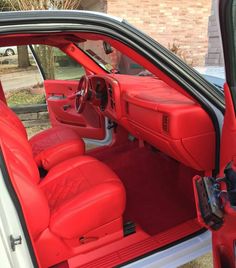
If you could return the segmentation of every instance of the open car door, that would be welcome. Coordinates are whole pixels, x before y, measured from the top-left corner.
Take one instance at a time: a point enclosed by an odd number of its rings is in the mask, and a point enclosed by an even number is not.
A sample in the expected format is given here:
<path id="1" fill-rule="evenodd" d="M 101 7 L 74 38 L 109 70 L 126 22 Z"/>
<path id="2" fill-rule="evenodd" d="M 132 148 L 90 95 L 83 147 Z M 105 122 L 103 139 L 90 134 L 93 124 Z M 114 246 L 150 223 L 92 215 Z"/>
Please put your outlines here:
<path id="1" fill-rule="evenodd" d="M 34 45 L 32 48 L 44 79 L 44 84 L 49 114 L 52 127 L 61 126 L 72 128 L 77 131 L 80 136 L 82 137 L 99 140 L 103 140 L 105 137 L 105 121 L 103 115 L 89 103 L 86 104 L 82 113 L 77 113 L 75 105 L 75 98 L 71 97 L 78 91 L 79 83 L 81 77 L 86 74 L 86 71 L 82 65 L 70 57 L 58 48 L 44 45 Z M 47 53 L 47 58 L 54 58 L 45 62 L 41 62 L 40 54 Z"/>
<path id="2" fill-rule="evenodd" d="M 219 15 L 223 46 L 226 72 L 226 82 L 224 86 L 225 100 L 225 110 L 221 141 L 220 162 L 220 172 L 216 178 L 204 177 L 195 176 L 194 180 L 194 187 L 197 211 L 199 220 L 203 226 L 212 231 L 212 243 L 214 266 L 218 268 L 223 267 L 231 268 L 236 267 L 236 26 L 235 22 L 236 18 L 236 0 L 219 0 Z"/>

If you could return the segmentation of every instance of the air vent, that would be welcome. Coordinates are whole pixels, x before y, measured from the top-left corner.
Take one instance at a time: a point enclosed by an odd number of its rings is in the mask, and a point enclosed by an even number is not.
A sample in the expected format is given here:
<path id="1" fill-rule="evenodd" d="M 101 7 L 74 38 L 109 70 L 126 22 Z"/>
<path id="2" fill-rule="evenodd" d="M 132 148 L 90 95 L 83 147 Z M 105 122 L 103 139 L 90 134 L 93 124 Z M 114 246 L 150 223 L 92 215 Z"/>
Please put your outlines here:
<path id="1" fill-rule="evenodd" d="M 169 132 L 169 116 L 167 114 L 163 114 L 162 119 L 162 127 L 163 131 L 167 132 L 168 134 Z"/>

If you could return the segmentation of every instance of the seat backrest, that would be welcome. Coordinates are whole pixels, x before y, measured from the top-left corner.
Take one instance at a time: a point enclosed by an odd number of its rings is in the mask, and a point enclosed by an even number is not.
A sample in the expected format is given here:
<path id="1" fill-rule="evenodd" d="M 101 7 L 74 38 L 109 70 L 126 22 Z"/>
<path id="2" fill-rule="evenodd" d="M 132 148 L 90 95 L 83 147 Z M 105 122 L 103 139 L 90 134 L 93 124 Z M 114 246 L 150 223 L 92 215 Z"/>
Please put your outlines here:
<path id="1" fill-rule="evenodd" d="M 4 102 L 0 100 L 0 122 L 5 122 L 5 123 L 10 125 L 11 127 L 12 128 L 19 132 L 22 135 L 27 138 L 27 133 L 24 126 L 21 121 L 18 117 Z"/>
<path id="2" fill-rule="evenodd" d="M 1 80 L 0 82 L 0 99 L 2 102 L 6 104 L 7 103 L 6 99 L 2 85 Z"/>
<path id="3" fill-rule="evenodd" d="M 48 203 L 46 198 L 44 194 L 38 185 L 40 179 L 38 169 L 32 155 L 31 151 L 27 149 L 26 150 L 28 141 L 22 137 L 22 135 L 15 131 L 13 134 L 11 127 L 3 126 L 0 121 L 0 143 L 4 158 L 6 163 L 10 178 L 20 200 L 24 214 L 33 238 L 35 238 L 44 230 L 48 227 L 50 214 Z"/>

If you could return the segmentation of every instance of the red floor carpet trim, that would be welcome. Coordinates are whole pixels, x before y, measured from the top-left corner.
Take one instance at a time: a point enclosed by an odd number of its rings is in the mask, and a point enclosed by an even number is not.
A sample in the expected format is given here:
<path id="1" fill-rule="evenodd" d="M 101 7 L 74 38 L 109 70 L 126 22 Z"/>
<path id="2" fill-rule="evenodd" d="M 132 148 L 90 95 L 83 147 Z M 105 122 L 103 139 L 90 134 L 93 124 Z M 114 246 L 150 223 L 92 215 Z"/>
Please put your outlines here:
<path id="1" fill-rule="evenodd" d="M 139 149 L 136 142 L 131 143 L 111 149 L 107 151 L 94 152 L 92 155 L 109 165 L 115 171 L 122 181 L 126 189 L 127 199 L 126 211 L 124 217 L 125 221 L 131 220 L 139 224 L 142 229 L 150 235 L 154 235 L 196 217 L 194 198 L 192 187 L 192 177 L 198 173 L 194 170 L 187 167 L 157 151 L 144 147 Z"/>
<path id="2" fill-rule="evenodd" d="M 137 143 L 131 142 L 122 146 L 100 150 L 95 150 L 88 153 L 107 164 L 114 170 L 123 182 L 126 189 L 127 199 L 127 205 L 124 217 L 125 221 L 132 220 L 141 227 L 136 234 L 128 236 L 121 240 L 105 246 L 91 252 L 76 256 L 68 261 L 69 267 L 74 268 L 80 267 L 87 268 L 92 268 L 96 267 L 103 268 L 114 267 L 121 264 L 174 242 L 194 233 L 200 230 L 201 228 L 196 219 L 193 190 L 192 189 L 192 177 L 198 173 L 192 169 L 187 167 L 168 157 L 160 152 L 153 150 L 149 147 L 145 147 L 139 148 Z M 55 268 L 68 268 L 67 263 L 64 263 Z M 93 260 L 91 262 L 91 253 Z"/>

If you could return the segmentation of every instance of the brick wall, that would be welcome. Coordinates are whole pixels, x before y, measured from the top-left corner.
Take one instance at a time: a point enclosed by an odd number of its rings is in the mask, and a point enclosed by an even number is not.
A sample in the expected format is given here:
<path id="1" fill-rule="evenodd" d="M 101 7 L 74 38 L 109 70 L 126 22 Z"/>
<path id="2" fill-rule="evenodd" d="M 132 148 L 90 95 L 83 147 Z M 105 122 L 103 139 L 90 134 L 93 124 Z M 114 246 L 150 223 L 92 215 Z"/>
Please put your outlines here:
<path id="1" fill-rule="evenodd" d="M 148 0 L 139 1 L 133 0 L 127 0 L 125 6 L 123 1 L 115 0 L 108 0 L 107 5 L 107 13 L 114 15 L 121 16 L 126 19 L 132 24 L 140 29 L 150 35 L 161 44 L 165 46 L 174 49 L 172 45 L 177 46 L 177 53 L 190 64 L 195 66 L 204 65 L 208 47 L 207 31 L 208 29 L 208 18 L 211 12 L 211 0 L 197 0 L 199 1 L 191 0 L 164 0 L 166 1 Z"/>
<path id="2" fill-rule="evenodd" d="M 167 47 L 177 50 L 177 54 L 190 64 L 196 66 L 205 65 L 205 59 L 208 48 L 208 39 L 207 35 L 208 29 L 208 19 L 211 13 L 211 0 L 180 0 L 145 0 L 141 1 L 133 0 L 128 0 L 124 1 L 118 0 L 101 0 L 97 1 L 93 0 L 83 0 L 84 9 L 99 11 L 105 11 L 109 14 L 121 17 L 125 19 L 135 26 L 151 36 L 160 43 Z"/>

